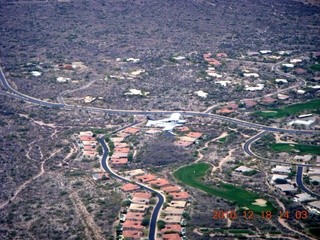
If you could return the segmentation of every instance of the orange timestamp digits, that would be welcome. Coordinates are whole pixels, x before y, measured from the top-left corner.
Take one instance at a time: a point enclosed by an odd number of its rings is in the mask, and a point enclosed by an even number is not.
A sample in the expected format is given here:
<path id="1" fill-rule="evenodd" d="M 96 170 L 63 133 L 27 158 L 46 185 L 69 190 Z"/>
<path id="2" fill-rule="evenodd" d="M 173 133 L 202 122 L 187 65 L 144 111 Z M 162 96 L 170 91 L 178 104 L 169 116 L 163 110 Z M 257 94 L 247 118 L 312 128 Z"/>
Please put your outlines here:
<path id="1" fill-rule="evenodd" d="M 213 210 L 213 212 L 212 219 L 217 220 L 227 219 L 234 220 L 238 217 L 240 217 L 244 219 L 251 220 L 255 218 L 255 217 L 259 217 L 259 214 L 254 215 L 254 212 L 251 210 L 246 210 L 242 212 L 242 215 L 239 211 L 238 216 L 236 211 L 234 210 L 229 210 L 225 211 L 221 210 Z M 278 216 L 279 218 L 288 219 L 291 217 L 298 220 L 301 219 L 307 219 L 309 213 L 305 210 L 296 210 L 295 212 L 289 213 L 289 211 L 279 211 L 278 215 L 273 215 L 273 213 L 269 210 L 265 211 L 261 211 L 260 213 L 260 217 L 264 219 L 270 219 L 274 216 Z"/>

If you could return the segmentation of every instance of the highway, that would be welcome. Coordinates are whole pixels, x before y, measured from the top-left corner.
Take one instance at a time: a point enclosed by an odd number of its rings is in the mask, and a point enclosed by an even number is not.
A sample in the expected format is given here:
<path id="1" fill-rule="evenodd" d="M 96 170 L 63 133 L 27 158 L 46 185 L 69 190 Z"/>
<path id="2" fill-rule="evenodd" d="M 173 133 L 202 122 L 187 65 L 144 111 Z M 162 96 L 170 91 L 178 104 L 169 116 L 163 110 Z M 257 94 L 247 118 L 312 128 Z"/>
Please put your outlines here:
<path id="1" fill-rule="evenodd" d="M 149 235 L 147 239 L 152 240 L 156 239 L 156 233 L 157 221 L 159 214 L 160 211 L 165 199 L 163 195 L 159 192 L 143 184 L 137 182 L 135 183 L 144 189 L 145 189 L 151 192 L 155 193 L 158 198 L 158 201 L 152 213 L 152 215 L 150 221 Z M 106 143 L 104 139 L 106 135 L 99 139 L 99 141 L 103 149 L 103 155 L 101 161 L 101 165 L 104 170 L 111 176 L 122 181 L 127 182 L 132 182 L 132 180 L 121 176 L 115 173 L 110 167 L 108 163 L 108 158 L 109 150 Z M 135 122 L 127 126 L 121 128 L 111 133 L 112 134 L 114 134 L 127 128 L 137 124 L 139 122 Z"/>

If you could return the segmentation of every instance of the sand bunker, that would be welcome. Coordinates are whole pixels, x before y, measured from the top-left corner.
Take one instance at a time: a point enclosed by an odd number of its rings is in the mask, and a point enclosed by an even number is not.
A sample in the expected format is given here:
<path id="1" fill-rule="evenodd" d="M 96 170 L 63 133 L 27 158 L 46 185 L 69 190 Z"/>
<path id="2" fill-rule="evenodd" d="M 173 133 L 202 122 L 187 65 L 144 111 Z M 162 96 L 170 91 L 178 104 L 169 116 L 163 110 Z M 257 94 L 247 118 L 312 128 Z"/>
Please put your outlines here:
<path id="1" fill-rule="evenodd" d="M 256 205 L 263 207 L 268 206 L 266 205 L 267 201 L 263 199 L 256 199 L 254 203 L 251 204 Z"/>

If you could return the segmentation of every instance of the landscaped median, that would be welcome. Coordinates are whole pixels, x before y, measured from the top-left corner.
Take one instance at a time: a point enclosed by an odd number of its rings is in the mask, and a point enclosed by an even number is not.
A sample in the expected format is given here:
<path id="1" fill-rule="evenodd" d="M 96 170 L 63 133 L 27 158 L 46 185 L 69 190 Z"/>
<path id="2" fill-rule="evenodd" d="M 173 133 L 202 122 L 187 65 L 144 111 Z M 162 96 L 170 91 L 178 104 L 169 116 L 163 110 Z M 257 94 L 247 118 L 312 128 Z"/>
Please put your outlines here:
<path id="1" fill-rule="evenodd" d="M 233 201 L 237 203 L 239 207 L 247 208 L 257 214 L 261 214 L 261 211 L 265 211 L 270 210 L 275 214 L 276 210 L 268 200 L 264 205 L 257 205 L 257 199 L 261 199 L 261 196 L 230 184 L 220 182 L 218 188 L 211 187 L 200 181 L 199 179 L 205 176 L 211 165 L 204 163 L 199 163 L 197 164 L 189 165 L 181 168 L 172 174 L 174 177 L 188 185 L 199 189 L 213 195 L 227 199 Z"/>

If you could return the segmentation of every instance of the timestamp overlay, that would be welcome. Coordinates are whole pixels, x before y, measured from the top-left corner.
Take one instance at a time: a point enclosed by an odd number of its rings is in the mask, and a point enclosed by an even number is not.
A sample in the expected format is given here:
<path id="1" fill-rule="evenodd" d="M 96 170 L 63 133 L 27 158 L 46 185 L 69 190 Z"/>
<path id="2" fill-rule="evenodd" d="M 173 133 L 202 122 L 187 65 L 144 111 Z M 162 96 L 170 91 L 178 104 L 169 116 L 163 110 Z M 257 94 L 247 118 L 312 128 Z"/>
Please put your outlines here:
<path id="1" fill-rule="evenodd" d="M 275 214 L 268 210 L 266 211 L 262 211 L 259 213 L 253 214 L 255 213 L 251 210 L 238 211 L 234 210 L 213 210 L 212 213 L 212 219 L 215 220 L 219 220 L 226 219 L 235 220 L 239 218 L 250 220 L 252 220 L 256 218 L 271 219 L 273 217 L 279 217 L 285 219 L 303 219 L 303 220 L 308 218 L 308 211 L 304 210 L 286 211 L 280 211 L 276 214 Z"/>

